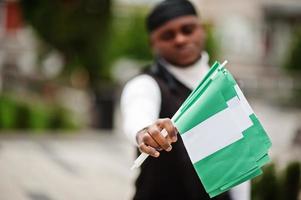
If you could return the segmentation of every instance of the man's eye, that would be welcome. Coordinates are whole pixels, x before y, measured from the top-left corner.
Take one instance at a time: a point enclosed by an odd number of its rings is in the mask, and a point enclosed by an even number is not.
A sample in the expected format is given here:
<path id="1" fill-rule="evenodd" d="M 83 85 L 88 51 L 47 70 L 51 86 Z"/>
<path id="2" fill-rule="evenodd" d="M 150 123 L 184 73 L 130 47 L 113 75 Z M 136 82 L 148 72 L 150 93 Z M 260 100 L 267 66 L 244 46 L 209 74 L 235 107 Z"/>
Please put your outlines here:
<path id="1" fill-rule="evenodd" d="M 175 37 L 175 33 L 171 31 L 167 31 L 163 33 L 162 33 L 160 37 L 161 39 L 162 40 L 166 41 L 171 40 Z"/>
<path id="2" fill-rule="evenodd" d="M 181 30 L 182 34 L 187 35 L 189 35 L 193 33 L 196 28 L 196 25 L 186 25 L 182 27 Z"/>

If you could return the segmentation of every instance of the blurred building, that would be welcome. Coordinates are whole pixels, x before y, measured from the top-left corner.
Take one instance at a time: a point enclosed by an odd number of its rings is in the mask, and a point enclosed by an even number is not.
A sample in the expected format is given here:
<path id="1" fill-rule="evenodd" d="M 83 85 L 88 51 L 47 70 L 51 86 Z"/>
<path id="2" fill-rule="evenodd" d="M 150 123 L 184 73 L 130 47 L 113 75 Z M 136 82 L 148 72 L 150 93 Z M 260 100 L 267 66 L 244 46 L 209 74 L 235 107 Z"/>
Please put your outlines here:
<path id="1" fill-rule="evenodd" d="M 63 65 L 63 58 L 55 51 L 49 53 L 44 60 L 38 63 L 38 58 L 39 46 L 41 46 L 39 39 L 30 26 L 25 23 L 22 14 L 19 0 L 0 0 L 0 66 L 2 79 L 2 89 L 11 89 L 16 83 L 16 87 L 12 89 L 18 90 L 31 84 L 35 84 L 46 79 L 55 77 L 57 75 L 61 72 Z M 23 81 L 23 85 L 19 83 Z M 3 81 L 4 78 L 7 81 Z"/>
<path id="2" fill-rule="evenodd" d="M 12 0 L 1 0 L 0 3 L 0 72 L 1 80 L 0 78 L 1 85 L 2 90 L 18 89 L 22 89 L 22 82 L 27 83 L 26 76 L 31 77 L 35 72 L 35 63 L 37 54 L 36 51 L 36 39 L 33 34 L 31 30 L 24 26 L 21 9 L 18 1 Z"/>
<path id="3" fill-rule="evenodd" d="M 290 0 L 286 1 L 282 0 L 273 1 L 267 0 L 258 0 L 254 1 L 248 0 L 228 0 L 227 4 L 223 4 L 219 1 L 215 0 L 195 0 L 196 5 L 198 6 L 203 20 L 208 21 L 214 25 L 216 32 L 216 38 L 221 48 L 222 59 L 228 59 L 229 63 L 228 67 L 237 78 L 241 79 L 246 92 L 252 95 L 266 96 L 273 99 L 286 98 L 292 95 L 292 91 L 300 88 L 300 80 L 287 75 L 283 70 L 291 50 L 293 39 L 293 35 L 297 29 L 301 24 L 301 2 L 297 0 Z"/>
<path id="4" fill-rule="evenodd" d="M 248 74 L 256 75 L 256 69 L 261 68 L 267 68 L 270 70 L 281 67 L 286 57 L 286 53 L 290 45 L 293 31 L 297 24 L 301 25 L 301 2 L 296 0 L 286 1 L 280 1 L 259 0 L 255 1 L 245 0 L 233 0 L 227 1 L 227 5 L 221 4 L 221 2 L 216 0 L 202 0 L 195 1 L 200 9 L 203 20 L 210 21 L 216 26 L 219 41 L 221 45 L 223 57 L 228 59 L 235 63 L 244 63 Z M 272 69 L 268 68 L 272 65 Z"/>
<path id="5" fill-rule="evenodd" d="M 55 79 L 61 72 L 64 66 L 64 61 L 62 55 L 55 50 L 51 49 L 47 55 L 44 55 L 43 59 L 39 59 L 39 53 L 41 47 L 45 45 L 35 33 L 32 27 L 25 23 L 22 14 L 22 10 L 20 4 L 20 0 L 0 0 L 0 95 L 7 92 L 20 97 L 24 97 L 27 99 L 45 102 L 55 102 L 76 113 L 73 118 L 80 116 L 87 116 L 88 110 L 89 112 L 90 101 L 86 92 L 66 85 L 61 84 L 55 81 Z M 84 119 L 81 118 L 82 121 L 86 121 L 90 120 L 88 116 Z"/>

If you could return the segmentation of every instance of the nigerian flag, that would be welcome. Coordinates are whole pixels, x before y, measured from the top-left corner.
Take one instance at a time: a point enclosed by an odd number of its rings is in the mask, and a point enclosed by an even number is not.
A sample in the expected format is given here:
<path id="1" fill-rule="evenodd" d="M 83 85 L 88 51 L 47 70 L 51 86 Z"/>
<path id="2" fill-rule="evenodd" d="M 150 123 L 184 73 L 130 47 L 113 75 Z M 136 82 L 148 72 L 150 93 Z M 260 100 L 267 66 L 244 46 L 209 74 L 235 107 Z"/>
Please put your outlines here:
<path id="1" fill-rule="evenodd" d="M 269 161 L 268 150 L 271 146 L 270 140 L 262 126 L 233 77 L 223 66 L 216 62 L 195 90 L 189 96 L 172 119 L 182 138 L 186 149 L 196 171 L 204 187 L 211 197 L 213 197 L 243 182 L 261 174 L 261 167 Z"/>

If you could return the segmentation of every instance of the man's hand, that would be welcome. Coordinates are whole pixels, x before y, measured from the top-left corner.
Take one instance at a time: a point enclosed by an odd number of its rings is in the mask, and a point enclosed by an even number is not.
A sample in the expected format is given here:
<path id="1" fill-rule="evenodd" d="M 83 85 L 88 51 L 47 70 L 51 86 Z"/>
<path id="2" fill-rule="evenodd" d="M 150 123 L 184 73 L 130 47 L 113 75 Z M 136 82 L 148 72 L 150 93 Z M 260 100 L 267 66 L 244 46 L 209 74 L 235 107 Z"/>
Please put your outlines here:
<path id="1" fill-rule="evenodd" d="M 178 132 L 175 126 L 174 126 L 169 118 L 165 118 L 163 119 L 159 119 L 154 122 L 154 123 L 138 132 L 136 137 L 140 151 L 144 152 L 154 157 L 159 157 L 160 153 L 158 152 L 163 149 L 166 151 L 171 151 L 172 148 L 171 143 L 173 143 L 177 141 L 177 132 Z M 161 132 L 164 128 L 167 132 L 167 136 L 165 138 L 161 133 Z"/>

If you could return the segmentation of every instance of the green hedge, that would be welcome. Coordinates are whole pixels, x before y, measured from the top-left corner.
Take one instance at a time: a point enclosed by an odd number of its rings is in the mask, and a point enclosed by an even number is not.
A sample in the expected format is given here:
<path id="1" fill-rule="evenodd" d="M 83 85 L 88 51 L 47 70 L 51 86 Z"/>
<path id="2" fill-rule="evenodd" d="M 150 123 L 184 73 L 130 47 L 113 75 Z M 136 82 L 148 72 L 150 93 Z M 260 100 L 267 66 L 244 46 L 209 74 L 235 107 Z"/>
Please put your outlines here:
<path id="1" fill-rule="evenodd" d="M 301 27 L 298 27 L 294 33 L 292 40 L 291 46 L 287 56 L 285 67 L 288 71 L 294 72 L 298 71 L 300 74 L 301 70 L 301 32 Z"/>
<path id="2" fill-rule="evenodd" d="M 16 102 L 6 97 L 0 97 L 0 129 L 11 129 L 16 127 L 16 123 L 17 114 L 18 110 Z"/>
<path id="3" fill-rule="evenodd" d="M 29 102 L 19 101 L 14 98 L 6 96 L 0 96 L 0 130 L 46 130 L 69 129 L 76 129 L 80 127 L 71 120 L 70 114 L 67 110 L 60 107 L 56 105 L 50 105 L 40 102 Z"/>
<path id="4" fill-rule="evenodd" d="M 301 175 L 300 177 L 301 169 L 301 164 L 298 162 L 291 162 L 283 171 L 277 172 L 274 164 L 271 164 L 263 168 L 264 174 L 252 180 L 252 200 L 298 200 L 298 196 L 301 190 Z"/>

